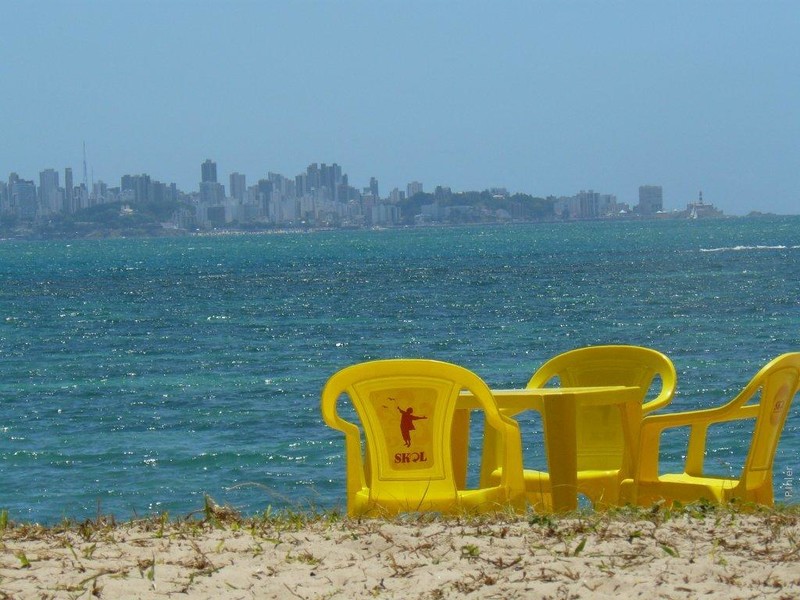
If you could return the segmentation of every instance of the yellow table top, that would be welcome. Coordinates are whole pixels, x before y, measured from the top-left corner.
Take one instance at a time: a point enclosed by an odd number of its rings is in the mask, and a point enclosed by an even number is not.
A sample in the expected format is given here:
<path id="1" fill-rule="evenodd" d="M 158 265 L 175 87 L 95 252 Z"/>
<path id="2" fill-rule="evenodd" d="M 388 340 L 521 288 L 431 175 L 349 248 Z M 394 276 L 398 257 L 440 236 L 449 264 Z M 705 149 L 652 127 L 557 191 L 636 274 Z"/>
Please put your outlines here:
<path id="1" fill-rule="evenodd" d="M 579 406 L 615 404 L 627 401 L 631 394 L 638 394 L 640 388 L 633 386 L 597 386 L 593 387 L 524 388 L 502 389 L 492 389 L 491 391 L 499 408 L 519 410 L 530 409 L 541 409 L 548 399 L 572 400 Z M 458 407 L 464 409 L 481 408 L 472 393 L 465 390 L 460 393 Z"/>

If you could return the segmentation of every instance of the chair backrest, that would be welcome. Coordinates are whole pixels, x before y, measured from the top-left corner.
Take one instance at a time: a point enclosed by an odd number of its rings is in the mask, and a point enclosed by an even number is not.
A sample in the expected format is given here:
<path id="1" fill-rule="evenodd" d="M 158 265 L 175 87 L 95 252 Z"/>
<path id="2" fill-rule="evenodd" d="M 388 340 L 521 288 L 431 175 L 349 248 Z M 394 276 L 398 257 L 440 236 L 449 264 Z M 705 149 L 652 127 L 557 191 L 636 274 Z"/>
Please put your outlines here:
<path id="1" fill-rule="evenodd" d="M 643 347 L 626 345 L 603 345 L 576 349 L 559 355 L 548 360 L 535 372 L 528 383 L 528 387 L 544 387 L 555 378 L 559 378 L 561 386 L 568 387 L 601 386 L 612 385 L 639 386 L 643 391 L 643 400 L 654 379 L 658 376 L 661 381 L 661 389 L 655 398 L 643 404 L 643 409 L 645 413 L 667 405 L 674 395 L 677 377 L 674 366 L 667 356 L 653 349 Z"/>
<path id="2" fill-rule="evenodd" d="M 752 400 L 759 396 L 758 413 L 749 452 L 745 461 L 741 483 L 750 490 L 762 487 L 771 477 L 775 453 L 791 403 L 800 388 L 800 352 L 783 354 L 772 360 L 759 371 L 737 397 L 728 406 L 748 407 L 753 404 Z"/>
<path id="3" fill-rule="evenodd" d="M 469 389 L 482 405 L 488 419 L 498 424 L 503 422 L 490 390 L 478 376 L 463 367 L 439 361 L 419 359 L 390 359 L 357 364 L 339 371 L 328 380 L 322 392 L 322 411 L 325 422 L 330 426 L 345 432 L 347 447 L 348 503 L 355 492 L 368 487 L 371 500 L 379 505 L 382 498 L 395 502 L 405 498 L 408 502 L 407 510 L 418 510 L 414 503 L 452 502 L 457 494 L 451 449 L 451 429 L 458 396 L 462 389 Z M 349 396 L 361 422 L 366 440 L 366 448 L 362 457 L 359 428 L 339 417 L 336 406 L 339 398 L 345 393 Z"/>
<path id="4" fill-rule="evenodd" d="M 674 366 L 668 356 L 649 348 L 625 345 L 604 345 L 576 349 L 551 358 L 536 371 L 528 382 L 527 387 L 536 388 L 546 387 L 558 378 L 561 387 L 582 387 L 618 385 L 639 387 L 642 391 L 643 414 L 667 405 L 673 398 L 677 377 Z M 578 446 L 578 470 L 612 470 L 621 468 L 624 455 L 624 434 L 618 409 L 614 407 L 592 407 L 579 411 L 577 424 Z M 648 391 L 657 376 L 661 382 L 661 388 L 655 397 L 646 401 Z"/>

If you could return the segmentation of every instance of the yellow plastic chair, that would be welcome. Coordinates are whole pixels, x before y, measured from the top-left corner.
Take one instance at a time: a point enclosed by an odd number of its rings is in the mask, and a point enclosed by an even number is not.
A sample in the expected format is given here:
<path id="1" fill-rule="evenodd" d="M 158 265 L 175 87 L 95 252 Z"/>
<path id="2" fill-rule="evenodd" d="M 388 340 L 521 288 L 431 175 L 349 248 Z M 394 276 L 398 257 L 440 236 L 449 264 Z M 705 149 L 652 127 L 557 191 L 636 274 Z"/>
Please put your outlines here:
<path id="1" fill-rule="evenodd" d="M 558 383 L 562 387 L 624 386 L 640 387 L 642 395 L 641 414 L 632 415 L 632 420 L 638 424 L 642 415 L 667 405 L 673 398 L 677 377 L 674 366 L 668 356 L 649 348 L 626 345 L 605 345 L 581 348 L 566 352 L 548 360 L 533 375 L 527 384 L 527 388 L 544 388 Z M 619 484 L 626 475 L 625 468 L 631 468 L 635 457 L 626 459 L 625 436 L 623 428 L 623 415 L 617 406 L 584 407 L 577 413 L 577 424 L 578 492 L 587 496 L 596 507 L 619 504 Z M 549 511 L 552 507 L 548 472 L 526 469 L 524 473 L 528 500 L 535 508 Z M 650 388 L 656 378 L 660 379 L 660 388 L 653 399 L 646 399 Z M 548 463 L 559 458 L 547 456 Z M 633 431 L 634 443 L 637 431 Z M 628 454 L 635 450 L 629 447 Z"/>
<path id="2" fill-rule="evenodd" d="M 490 512 L 509 506 L 522 510 L 525 503 L 519 427 L 515 421 L 500 414 L 490 390 L 478 376 L 463 367 L 443 362 L 419 359 L 394 359 L 362 363 L 345 368 L 331 377 L 323 389 L 321 403 L 322 415 L 327 425 L 345 434 L 347 474 L 347 503 L 349 515 L 389 515 L 406 512 L 436 511 L 441 513 Z M 496 483 L 476 489 L 460 489 L 453 463 L 465 464 L 466 457 L 453 456 L 453 448 L 459 448 L 459 442 L 453 439 L 453 420 L 459 393 L 463 388 L 471 391 L 482 405 L 487 426 L 495 430 L 500 447 L 501 473 Z M 361 432 L 358 426 L 342 418 L 337 411 L 337 403 L 344 393 L 350 398 L 363 428 L 366 444 L 362 452 Z"/>
<path id="3" fill-rule="evenodd" d="M 772 474 L 774 456 L 791 403 L 800 386 L 800 351 L 779 356 L 764 366 L 732 401 L 718 408 L 670 414 L 654 415 L 644 419 L 641 430 L 638 468 L 634 477 L 623 482 L 622 495 L 629 502 L 645 506 L 661 501 L 685 503 L 704 499 L 712 502 L 723 503 L 735 499 L 771 506 L 774 500 Z M 707 430 L 711 424 L 743 419 L 754 419 L 755 423 L 748 453 L 740 477 L 734 478 L 707 474 L 704 468 Z M 666 428 L 690 426 L 690 434 L 683 473 L 659 475 L 659 444 L 662 433 Z"/>

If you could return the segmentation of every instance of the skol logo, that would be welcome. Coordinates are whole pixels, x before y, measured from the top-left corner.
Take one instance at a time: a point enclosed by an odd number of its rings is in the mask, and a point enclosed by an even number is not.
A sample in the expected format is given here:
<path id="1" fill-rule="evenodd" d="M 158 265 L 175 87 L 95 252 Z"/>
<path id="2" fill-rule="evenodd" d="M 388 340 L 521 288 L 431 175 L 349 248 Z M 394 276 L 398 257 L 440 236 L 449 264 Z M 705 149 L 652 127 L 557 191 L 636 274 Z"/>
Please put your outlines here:
<path id="1" fill-rule="evenodd" d="M 776 396 L 776 400 L 773 406 L 773 409 L 770 420 L 773 425 L 777 425 L 780 419 L 781 414 L 788 400 L 789 392 L 788 385 L 784 385 L 779 391 Z"/>
<path id="2" fill-rule="evenodd" d="M 399 452 L 394 455 L 394 460 L 395 464 L 408 463 L 415 463 L 428 462 L 424 451 L 420 452 Z"/>
<path id="3" fill-rule="evenodd" d="M 428 417 L 414 415 L 414 410 L 411 406 L 405 410 L 401 409 L 398 405 L 397 409 L 401 414 L 400 427 L 401 433 L 405 446 L 409 447 L 412 445 L 411 432 L 416 429 L 414 421 L 426 419 Z"/>
<path id="4" fill-rule="evenodd" d="M 393 457 L 395 465 L 409 465 L 409 469 L 412 464 L 427 463 L 429 459 L 425 452 L 429 450 L 428 445 L 425 441 L 426 435 L 422 436 L 423 440 L 421 444 L 417 445 L 412 440 L 412 432 L 416 432 L 416 427 L 415 422 L 428 419 L 426 415 L 415 414 L 413 407 L 409 406 L 405 409 L 398 406 L 396 407 L 400 414 L 400 418 L 399 427 L 404 446 L 409 450 L 406 451 L 396 452 Z M 412 446 L 422 446 L 423 450 L 417 449 L 412 451 Z M 397 403 L 393 398 L 389 398 L 390 401 Z"/>

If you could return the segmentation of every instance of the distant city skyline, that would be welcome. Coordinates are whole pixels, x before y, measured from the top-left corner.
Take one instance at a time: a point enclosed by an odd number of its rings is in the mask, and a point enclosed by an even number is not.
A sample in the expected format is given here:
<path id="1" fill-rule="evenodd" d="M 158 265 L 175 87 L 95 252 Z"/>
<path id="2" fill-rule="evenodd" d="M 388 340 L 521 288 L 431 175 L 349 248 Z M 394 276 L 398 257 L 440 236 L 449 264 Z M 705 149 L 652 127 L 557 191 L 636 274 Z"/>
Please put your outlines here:
<path id="1" fill-rule="evenodd" d="M 188 181 L 188 177 L 178 178 L 170 176 L 163 177 L 164 180 L 175 184 L 180 191 L 189 194 L 202 189 L 204 183 L 217 183 L 227 190 L 232 188 L 224 183 L 235 177 L 240 187 L 246 182 L 266 178 L 273 172 L 270 168 L 258 175 L 242 173 L 235 169 L 229 172 L 219 169 L 217 162 L 210 158 L 206 158 L 201 162 L 197 183 L 184 187 L 176 183 L 180 179 Z M 441 182 L 432 182 L 426 183 L 414 179 L 395 185 L 380 185 L 384 190 L 388 187 L 400 189 L 410 196 L 426 187 L 430 190 L 437 186 L 445 186 L 456 192 L 481 191 L 499 188 L 507 189 L 513 193 L 521 193 L 539 197 L 558 196 L 554 193 L 511 188 L 501 184 L 486 185 L 472 189 L 459 189 Z M 0 182 L 5 181 L 9 175 L 14 174 L 23 179 L 37 180 L 45 172 L 61 172 L 65 174 L 64 188 L 68 190 L 67 180 L 72 181 L 73 168 L 69 166 L 61 168 L 50 166 L 36 170 L 36 174 L 22 172 L 12 168 L 8 174 L 0 173 Z M 669 194 L 658 193 L 659 203 L 659 210 L 680 210 L 689 202 L 697 200 L 700 189 L 691 197 L 677 199 L 669 198 Z M 634 189 L 621 192 L 614 190 L 607 190 L 626 202 L 635 203 L 641 200 L 642 187 L 664 189 L 659 183 L 639 183 Z M 117 187 L 126 176 L 151 175 L 146 172 L 137 173 L 129 172 L 113 178 L 102 177 L 94 173 L 92 168 L 92 174 L 87 183 L 90 194 L 93 183 L 101 183 L 108 187 Z M 388 194 L 381 196 L 377 193 L 378 178 L 371 176 L 365 182 L 356 182 L 356 187 L 365 189 L 371 188 L 376 197 L 388 197 Z M 243 199 L 243 194 L 226 192 L 229 197 Z M 325 164 L 317 161 L 306 164 Z M 668 202 L 663 201 L 664 195 L 668 198 Z M 800 206 L 797 211 L 789 214 L 795 214 L 800 211 Z M 590 184 L 587 189 L 595 189 Z M 755 205 L 751 211 L 759 209 Z M 338 165 L 334 160 L 331 164 Z M 299 172 L 303 169 L 294 169 Z"/>
<path id="2" fill-rule="evenodd" d="M 5 1 L 4 13 L 14 18 L 0 38 L 0 73 L 7 84 L 1 98 L 0 178 L 14 171 L 38 184 L 40 171 L 55 169 L 64 185 L 64 167 L 70 167 L 75 184 L 95 179 L 114 186 L 124 174 L 145 174 L 188 191 L 199 187 L 198 164 L 212 156 L 218 167 L 218 183 L 230 187 L 230 173 L 244 174 L 250 183 L 270 172 L 292 174 L 312 160 L 347 165 L 352 181 L 365 188 L 374 176 L 386 191 L 415 181 L 464 191 L 503 187 L 537 196 L 560 196 L 593 189 L 617 195 L 620 202 L 636 203 L 640 185 L 661 185 L 665 209 L 682 207 L 700 193 L 727 214 L 742 215 L 754 210 L 782 214 L 797 213 L 800 201 L 800 39 L 800 4 L 790 0 L 671 3 L 512 0 L 498 4 L 467 0 L 457 4 L 416 0 L 375 3 L 362 0 L 292 2 L 204 1 L 200 6 L 186 1 L 122 0 L 108 4 L 89 0 Z"/>
<path id="3" fill-rule="evenodd" d="M 228 191 L 220 181 L 216 162 L 208 157 L 200 165 L 200 181 L 196 190 L 180 190 L 175 183 L 162 182 L 145 173 L 123 175 L 118 186 L 94 179 L 74 185 L 71 167 L 64 168 L 64 186 L 59 185 L 59 171 L 49 168 L 39 172 L 39 185 L 12 171 L 7 182 L 0 178 L 0 226 L 24 235 L 28 231 L 42 231 L 52 227 L 61 235 L 75 235 L 72 217 L 84 209 L 100 209 L 77 220 L 82 223 L 92 222 L 98 216 L 107 225 L 115 220 L 115 210 L 121 218 L 139 214 L 148 220 L 157 212 L 159 216 L 157 228 L 183 231 L 249 227 L 259 228 L 380 227 L 445 224 L 640 218 L 720 218 L 725 214 L 711 203 L 705 204 L 701 191 L 697 200 L 686 203 L 685 208 L 665 210 L 661 185 L 639 185 L 637 204 L 621 201 L 615 195 L 588 189 L 569 195 L 539 197 L 501 187 L 478 190 L 453 190 L 448 186 L 436 185 L 432 192 L 425 192 L 423 183 L 415 180 L 381 195 L 378 179 L 371 176 L 368 187 L 351 186 L 349 176 L 339 164 L 311 163 L 301 172 L 289 177 L 271 171 L 248 187 L 246 174 L 230 172 Z M 121 228 L 142 226 L 142 220 L 129 220 L 118 223 Z"/>
<path id="4" fill-rule="evenodd" d="M 193 187 L 185 188 L 178 186 L 174 177 L 167 177 L 164 183 L 146 173 L 128 173 L 109 180 L 93 175 L 87 182 L 86 197 L 98 197 L 98 190 L 111 188 L 134 189 L 139 178 L 175 186 L 176 190 L 187 195 L 198 194 L 201 199 L 209 189 L 214 190 L 206 200 L 220 201 L 226 198 L 244 201 L 248 187 L 254 187 L 253 181 L 270 179 L 274 176 L 287 177 L 282 173 L 276 173 L 270 170 L 256 177 L 235 171 L 226 174 L 218 168 L 217 162 L 209 157 L 200 162 L 198 181 Z M 73 193 L 73 168 L 68 166 L 63 168 L 64 185 L 59 187 L 60 175 L 59 169 L 48 167 L 38 171 L 38 185 L 35 177 L 14 170 L 10 172 L 8 182 L 0 173 L 0 184 L 10 185 L 14 178 L 31 181 L 36 185 L 38 198 L 44 207 L 57 211 L 55 194 L 60 187 L 65 200 L 71 200 Z M 672 204 L 664 202 L 663 186 L 652 183 L 638 185 L 637 192 L 621 196 L 614 190 L 605 190 L 616 197 L 631 197 L 625 203 L 642 205 L 646 214 L 674 210 L 683 210 L 687 203 L 697 200 L 697 196 Z M 377 198 L 397 201 L 399 193 L 406 198 L 425 191 L 425 183 L 415 180 L 391 188 L 389 193 L 380 194 L 379 186 L 386 191 L 386 186 L 381 186 L 376 177 L 370 177 L 368 182 L 353 187 Z M 559 197 L 551 193 L 534 193 L 529 190 L 514 190 L 502 185 L 481 187 L 471 190 L 454 189 L 439 182 L 427 185 L 428 192 L 437 187 L 445 187 L 455 193 L 496 190 L 501 189 L 510 193 L 518 193 L 544 198 Z M 318 167 L 326 168 L 326 163 L 311 162 L 306 169 Z M 341 173 L 341 166 L 334 161 L 330 166 Z M 349 185 L 349 178 L 346 173 L 343 180 Z M 78 182 L 74 187 L 78 189 L 83 182 Z M 223 184 L 226 180 L 231 183 L 227 186 Z M 295 174 L 288 177 L 293 178 L 300 175 Z"/>

